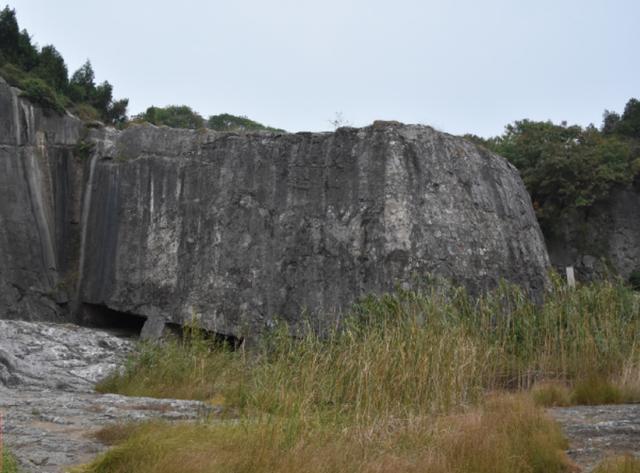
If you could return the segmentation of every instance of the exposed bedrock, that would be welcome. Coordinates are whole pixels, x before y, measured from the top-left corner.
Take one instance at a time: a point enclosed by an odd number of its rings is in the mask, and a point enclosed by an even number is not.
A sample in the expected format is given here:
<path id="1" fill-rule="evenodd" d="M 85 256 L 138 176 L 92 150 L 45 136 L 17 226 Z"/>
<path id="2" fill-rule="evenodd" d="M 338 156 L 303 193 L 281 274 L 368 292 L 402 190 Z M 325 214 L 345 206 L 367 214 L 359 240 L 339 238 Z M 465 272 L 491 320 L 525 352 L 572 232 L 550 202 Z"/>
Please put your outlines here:
<path id="1" fill-rule="evenodd" d="M 477 292 L 494 286 L 502 277 L 539 294 L 545 283 L 549 258 L 528 196 L 516 170 L 504 160 L 463 140 L 423 126 L 378 123 L 363 129 L 343 128 L 334 133 L 262 134 L 227 134 L 138 126 L 119 133 L 107 131 L 99 138 L 84 252 L 81 294 L 82 301 L 180 323 L 200 314 L 204 325 L 215 332 L 236 335 L 271 324 L 275 315 L 295 323 L 306 317 L 322 323 L 348 306 L 361 294 L 391 290 L 395 284 L 418 284 L 428 274 L 442 275 Z"/>
<path id="2" fill-rule="evenodd" d="M 68 302 L 70 295 L 67 275 L 76 270 L 68 265 L 78 265 L 73 254 L 78 247 L 79 230 L 77 226 L 80 210 L 77 199 L 82 180 L 82 169 L 73 158 L 73 147 L 78 142 L 83 124 L 73 117 L 47 113 L 19 97 L 19 90 L 10 88 L 0 77 L 0 317 L 45 320 L 59 320 L 66 312 L 59 306 Z"/>
<path id="3" fill-rule="evenodd" d="M 197 315 L 205 327 L 221 334 L 239 336 L 258 332 L 281 317 L 295 324 L 306 318 L 321 326 L 365 293 L 389 291 L 397 284 L 420 285 L 428 275 L 444 276 L 476 293 L 495 286 L 502 277 L 539 296 L 546 282 L 548 262 L 546 249 L 527 193 L 516 170 L 503 159 L 464 140 L 426 127 L 380 122 L 362 129 L 342 128 L 333 133 L 222 133 L 137 125 L 120 132 L 108 128 L 87 130 L 73 117 L 49 117 L 17 95 L 17 90 L 0 83 L 2 158 L 0 218 L 0 315 L 34 319 L 55 318 L 59 305 L 75 299 L 74 307 L 109 308 L 101 314 L 136 314 L 158 322 L 145 327 L 149 333 L 158 333 L 163 321 L 180 324 Z"/>

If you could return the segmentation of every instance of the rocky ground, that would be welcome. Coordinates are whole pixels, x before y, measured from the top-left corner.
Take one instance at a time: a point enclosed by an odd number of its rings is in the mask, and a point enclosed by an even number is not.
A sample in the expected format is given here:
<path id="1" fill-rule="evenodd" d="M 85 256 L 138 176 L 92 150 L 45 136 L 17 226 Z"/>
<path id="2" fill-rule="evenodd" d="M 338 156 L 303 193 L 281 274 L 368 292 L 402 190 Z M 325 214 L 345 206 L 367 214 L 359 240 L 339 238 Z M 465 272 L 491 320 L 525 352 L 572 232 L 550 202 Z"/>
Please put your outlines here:
<path id="1" fill-rule="evenodd" d="M 63 472 L 67 467 L 88 461 L 107 448 L 94 438 L 95 432 L 102 426 L 113 423 L 161 418 L 174 420 L 202 418 L 211 414 L 212 409 L 203 403 L 178 400 L 163 400 L 115 395 L 103 395 L 92 392 L 95 382 L 122 362 L 132 346 L 132 340 L 104 331 L 73 326 L 0 320 L 0 412 L 3 416 L 4 440 L 9 449 L 17 456 L 25 472 Z"/>
<path id="2" fill-rule="evenodd" d="M 174 420 L 196 420 L 215 414 L 215 408 L 199 402 L 95 394 L 92 389 L 96 381 L 124 361 L 133 344 L 133 340 L 106 331 L 63 325 L 0 320 L 0 411 L 3 421 L 5 443 L 18 458 L 26 472 L 63 472 L 67 467 L 88 461 L 106 448 L 93 436 L 100 427 L 113 423 L 160 418 Z M 640 456 L 640 404 L 611 406 L 583 406 L 549 410 L 563 427 L 571 442 L 569 454 L 587 473 L 604 456 L 626 452 L 630 452 Z"/>
<path id="3" fill-rule="evenodd" d="M 589 472 L 606 456 L 630 453 L 640 457 L 640 404 L 630 404 L 628 405 L 581 406 L 551 409 L 550 412 L 553 416 L 562 426 L 570 442 L 569 454 L 572 458 L 585 472 Z"/>

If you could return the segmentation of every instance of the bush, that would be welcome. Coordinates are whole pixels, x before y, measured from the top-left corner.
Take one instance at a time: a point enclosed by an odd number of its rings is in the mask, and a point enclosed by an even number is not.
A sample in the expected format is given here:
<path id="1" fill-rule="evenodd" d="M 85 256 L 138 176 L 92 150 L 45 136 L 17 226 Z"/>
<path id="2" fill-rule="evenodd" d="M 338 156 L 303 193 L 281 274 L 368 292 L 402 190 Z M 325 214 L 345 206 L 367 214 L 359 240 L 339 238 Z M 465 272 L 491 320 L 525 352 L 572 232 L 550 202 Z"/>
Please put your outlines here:
<path id="1" fill-rule="evenodd" d="M 23 82 L 28 76 L 24 71 L 10 63 L 5 63 L 0 69 L 0 74 L 11 86 L 19 88 L 23 88 Z"/>
<path id="2" fill-rule="evenodd" d="M 79 118 L 84 121 L 100 121 L 102 118 L 99 112 L 92 106 L 86 103 L 79 103 L 81 104 L 74 105 L 71 110 L 73 114 Z"/>
<path id="3" fill-rule="evenodd" d="M 64 107 L 61 101 L 53 89 L 46 83 L 43 80 L 35 78 L 28 78 L 22 82 L 23 91 L 21 95 L 36 104 L 40 105 L 45 108 L 53 110 L 60 114 L 64 114 Z"/>
<path id="4" fill-rule="evenodd" d="M 162 125 L 177 128 L 198 129 L 204 126 L 204 119 L 196 112 L 186 105 L 176 106 L 178 105 L 172 105 L 165 107 L 157 107 L 153 106 L 148 108 L 144 113 L 134 118 L 142 120 L 158 126 Z"/>

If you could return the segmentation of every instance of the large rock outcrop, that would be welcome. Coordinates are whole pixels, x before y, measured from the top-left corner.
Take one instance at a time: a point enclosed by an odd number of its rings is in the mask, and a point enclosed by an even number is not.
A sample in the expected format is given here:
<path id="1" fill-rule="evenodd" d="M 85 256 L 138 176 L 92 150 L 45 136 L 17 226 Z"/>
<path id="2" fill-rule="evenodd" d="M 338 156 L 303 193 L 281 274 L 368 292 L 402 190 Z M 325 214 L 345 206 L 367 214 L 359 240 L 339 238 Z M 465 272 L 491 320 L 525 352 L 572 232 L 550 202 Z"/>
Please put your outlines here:
<path id="1" fill-rule="evenodd" d="M 222 334 L 239 336 L 265 328 L 277 317 L 296 323 L 306 318 L 321 325 L 366 293 L 391 290 L 395 284 L 420 285 L 428 275 L 444 276 L 476 293 L 493 287 L 503 277 L 539 296 L 546 282 L 548 256 L 528 195 L 515 168 L 501 158 L 462 139 L 425 127 L 383 122 L 362 129 L 342 128 L 333 133 L 224 133 L 135 126 L 120 132 L 110 129 L 85 130 L 70 117 L 59 117 L 56 122 L 66 133 L 52 134 L 33 123 L 29 133 L 46 138 L 29 151 L 33 164 L 27 169 L 21 156 L 27 148 L 14 140 L 4 145 L 2 159 L 12 166 L 21 166 L 2 186 L 22 198 L 0 202 L 0 216 L 30 214 L 21 224 L 29 238 L 28 249 L 18 248 L 5 237 L 0 243 L 0 258 L 11 258 L 38 282 L 21 284 L 42 293 L 52 289 L 61 278 L 78 279 L 75 306 L 98 307 L 180 324 L 198 314 L 206 327 Z M 14 105 L 2 108 L 2 117 L 15 121 L 16 100 L 19 108 L 34 109 L 0 83 L 0 94 Z M 5 296 L 15 280 L 14 273 L 2 274 L 5 310 L 38 312 L 36 307 L 20 308 Z M 91 156 L 56 157 L 58 152 L 74 154 L 76 149 L 92 150 Z M 72 222 L 84 231 L 67 230 L 68 238 L 58 237 Z M 42 169 L 57 170 L 55 176 L 41 180 Z"/>
<path id="2" fill-rule="evenodd" d="M 548 261 L 545 248 L 528 196 L 515 169 L 504 160 L 461 139 L 438 132 L 429 127 L 379 123 L 365 129 L 345 129 L 323 134 L 225 134 L 140 126 L 98 138 L 81 286 L 82 301 L 148 316 L 157 316 L 179 323 L 201 313 L 205 326 L 223 334 L 239 334 L 245 329 L 268 325 L 276 315 L 297 323 L 306 312 L 314 321 L 317 314 L 337 314 L 362 294 L 390 290 L 397 283 L 416 284 L 429 273 L 445 276 L 477 292 L 492 287 L 503 277 L 538 293 L 543 289 Z"/>
<path id="3" fill-rule="evenodd" d="M 0 317 L 47 320 L 59 320 L 66 312 L 59 306 L 68 302 L 69 296 L 63 275 L 75 261 L 71 254 L 78 245 L 77 232 L 73 227 L 74 213 L 79 214 L 80 208 L 72 205 L 78 191 L 77 180 L 72 153 L 83 128 L 82 122 L 72 117 L 45 111 L 19 96 L 19 90 L 10 88 L 0 77 Z"/>

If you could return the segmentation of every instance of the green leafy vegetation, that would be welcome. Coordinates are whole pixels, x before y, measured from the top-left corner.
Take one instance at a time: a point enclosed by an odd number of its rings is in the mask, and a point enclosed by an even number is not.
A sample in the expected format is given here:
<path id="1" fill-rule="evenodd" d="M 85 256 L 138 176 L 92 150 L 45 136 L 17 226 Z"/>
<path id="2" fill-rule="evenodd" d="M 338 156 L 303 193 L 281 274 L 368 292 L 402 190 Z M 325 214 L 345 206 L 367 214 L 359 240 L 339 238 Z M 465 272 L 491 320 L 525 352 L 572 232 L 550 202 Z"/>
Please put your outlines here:
<path id="1" fill-rule="evenodd" d="M 147 122 L 159 126 L 164 125 L 174 128 L 197 129 L 206 128 L 218 131 L 258 131 L 283 132 L 285 130 L 269 127 L 243 116 L 237 116 L 229 114 L 222 114 L 210 116 L 206 122 L 201 115 L 185 105 L 171 105 L 164 107 L 150 107 L 143 113 L 133 118 L 133 122 Z"/>
<path id="2" fill-rule="evenodd" d="M 113 94 L 113 86 L 107 81 L 96 83 L 94 70 L 89 59 L 69 77 L 69 72 L 63 57 L 53 45 L 47 45 L 39 49 L 34 45 L 28 32 L 19 28 L 15 10 L 6 6 L 0 13 L 0 75 L 13 86 L 22 89 L 24 97 L 45 108 L 62 114 L 66 108 L 85 121 L 101 121 L 111 125 L 122 126 L 128 122 L 127 113 L 128 99 L 114 99 Z M 242 116 L 223 114 L 211 116 L 207 120 L 186 105 L 171 105 L 166 107 L 150 107 L 143 113 L 133 118 L 133 123 L 144 122 L 178 128 L 197 129 L 208 128 L 221 131 L 260 131 L 283 132 L 283 130 L 266 126 Z"/>
<path id="3" fill-rule="evenodd" d="M 22 96 L 27 98 L 34 103 L 46 108 L 51 109 L 61 114 L 64 113 L 64 107 L 60 99 L 52 88 L 42 80 L 37 78 L 27 78 L 21 84 L 21 88 L 23 89 Z"/>
<path id="4" fill-rule="evenodd" d="M 15 11 L 7 6 L 0 13 L 0 73 L 10 84 L 23 90 L 23 95 L 35 103 L 62 114 L 65 107 L 70 108 L 82 118 L 99 119 L 109 124 L 118 125 L 125 122 L 128 99 L 115 100 L 112 93 L 113 89 L 112 85 L 106 81 L 96 85 L 93 69 L 89 60 L 69 78 L 67 66 L 62 56 L 53 45 L 47 45 L 39 49 L 34 45 L 28 32 L 19 28 Z"/>
<path id="5" fill-rule="evenodd" d="M 220 131 L 259 131 L 280 132 L 284 132 L 284 130 L 263 125 L 244 116 L 238 116 L 227 114 L 211 115 L 207 121 L 207 127 L 213 130 Z"/>
<path id="6" fill-rule="evenodd" d="M 151 106 L 143 113 L 134 118 L 135 121 L 145 121 L 159 126 L 163 125 L 175 128 L 198 129 L 204 126 L 204 119 L 196 112 L 186 105 L 176 106 L 178 105 L 171 105 L 166 107 L 159 107 Z"/>
<path id="7" fill-rule="evenodd" d="M 640 171 L 640 101 L 630 98 L 621 117 L 614 112 L 605 111 L 602 127 L 598 129 L 592 125 L 585 128 L 576 125 L 570 126 L 565 123 L 540 122 L 523 120 L 507 125 L 503 134 L 494 138 L 484 139 L 469 134 L 468 138 L 505 157 L 518 168 L 529 191 L 543 229 L 552 231 L 554 221 L 565 212 L 580 208 L 587 208 L 609 196 L 612 189 L 618 186 L 630 186 Z"/>
<path id="8" fill-rule="evenodd" d="M 235 351 L 210 341 L 198 329 L 188 328 L 183 339 L 170 339 L 162 344 L 142 344 L 123 369 L 100 384 L 99 391 L 148 396 L 193 398 L 224 406 L 226 415 L 234 418 L 196 425 L 156 424 L 122 428 L 105 433 L 117 446 L 84 470 L 97 472 L 134 471 L 172 471 L 179 463 L 186 472 L 215 471 L 249 472 L 334 471 L 373 472 L 402 471 L 471 472 L 566 471 L 570 467 L 560 450 L 566 446 L 556 426 L 546 418 L 537 405 L 639 401 L 640 397 L 640 303 L 630 288 L 605 282 L 579 286 L 573 291 L 557 281 L 542 305 L 536 305 L 519 289 L 505 285 L 478 299 L 469 298 L 465 291 L 437 283 L 430 289 L 394 293 L 362 300 L 340 328 L 319 336 L 310 331 L 293 338 L 288 326 L 280 325 L 251 352 Z"/>

